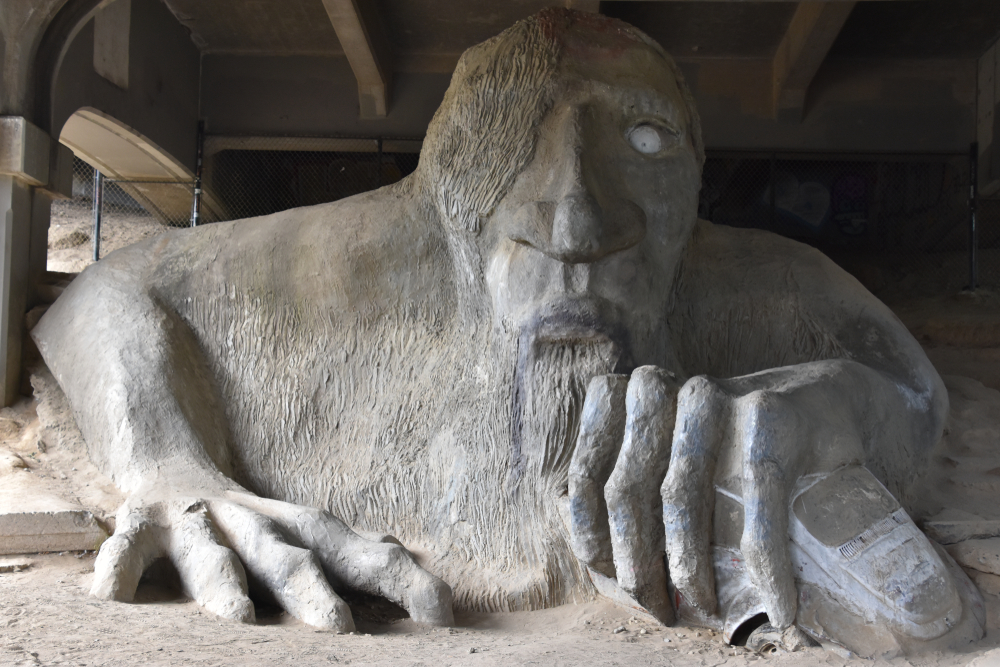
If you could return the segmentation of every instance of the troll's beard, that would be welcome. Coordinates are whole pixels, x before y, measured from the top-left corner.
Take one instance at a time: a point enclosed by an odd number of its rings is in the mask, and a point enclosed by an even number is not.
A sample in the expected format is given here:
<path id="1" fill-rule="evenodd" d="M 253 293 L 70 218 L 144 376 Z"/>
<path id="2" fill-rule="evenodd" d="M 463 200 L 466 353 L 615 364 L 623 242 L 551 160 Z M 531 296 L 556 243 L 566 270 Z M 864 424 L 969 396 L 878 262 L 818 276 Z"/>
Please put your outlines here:
<path id="1" fill-rule="evenodd" d="M 433 530 L 439 542 L 433 549 L 440 555 L 432 568 L 453 586 L 456 608 L 490 611 L 537 609 L 588 598 L 592 593 L 588 574 L 572 552 L 563 510 L 569 465 L 574 450 L 587 386 L 592 377 L 613 371 L 619 356 L 619 347 L 605 339 L 557 340 L 527 334 L 503 339 L 502 353 L 494 357 L 502 367 L 515 361 L 513 372 L 495 374 L 492 385 L 482 395 L 483 403 L 460 432 L 467 434 L 466 449 L 457 459 L 449 450 L 441 455 L 448 471 L 441 480 L 447 487 L 447 515 L 440 515 L 440 525 Z M 510 402 L 501 407 L 495 404 L 496 396 L 506 394 Z"/>
<path id="2" fill-rule="evenodd" d="M 515 483 L 525 477 L 543 482 L 549 489 L 563 489 L 566 484 L 568 467 L 573 454 L 588 383 L 593 377 L 612 372 L 619 356 L 618 346 L 601 338 L 590 340 L 536 340 L 520 345 L 513 397 L 512 451 L 511 474 Z"/>

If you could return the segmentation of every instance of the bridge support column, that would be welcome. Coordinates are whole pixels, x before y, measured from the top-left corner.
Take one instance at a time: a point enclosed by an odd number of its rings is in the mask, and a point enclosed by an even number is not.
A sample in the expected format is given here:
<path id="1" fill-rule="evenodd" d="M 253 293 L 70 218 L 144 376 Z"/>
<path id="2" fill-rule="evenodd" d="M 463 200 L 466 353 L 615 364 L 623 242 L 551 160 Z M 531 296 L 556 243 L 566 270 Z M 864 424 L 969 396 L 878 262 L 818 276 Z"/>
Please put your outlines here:
<path id="1" fill-rule="evenodd" d="M 72 153 L 54 141 L 43 131 L 20 116 L 0 116 L 0 387 L 2 404 L 7 407 L 17 400 L 20 393 L 21 352 L 25 334 L 24 315 L 34 299 L 34 286 L 45 269 L 50 202 L 53 196 L 70 196 L 72 185 Z"/>

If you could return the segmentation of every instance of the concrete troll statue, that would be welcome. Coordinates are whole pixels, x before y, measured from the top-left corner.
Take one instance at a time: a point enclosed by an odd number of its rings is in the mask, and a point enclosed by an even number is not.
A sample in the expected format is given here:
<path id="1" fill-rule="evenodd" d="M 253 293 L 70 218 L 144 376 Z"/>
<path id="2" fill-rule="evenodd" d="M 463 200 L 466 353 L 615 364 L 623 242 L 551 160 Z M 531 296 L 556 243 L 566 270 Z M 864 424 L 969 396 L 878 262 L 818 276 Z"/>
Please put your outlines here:
<path id="1" fill-rule="evenodd" d="M 915 340 L 888 309 L 817 251 L 766 232 L 718 227 L 696 218 L 703 148 L 693 99 L 672 59 L 641 31 L 607 17 L 552 9 L 527 19 L 464 53 L 428 132 L 417 171 L 397 184 L 329 204 L 164 234 L 113 253 L 78 276 L 31 333 L 66 395 L 96 464 L 128 495 L 96 560 L 93 595 L 129 601 L 144 570 L 157 558 L 170 558 L 188 595 L 218 616 L 253 622 L 251 594 L 275 601 L 309 626 L 341 631 L 354 628 L 350 609 L 336 592 L 352 588 L 397 602 L 419 623 L 453 624 L 453 610 L 528 610 L 607 595 L 668 624 L 678 621 L 718 628 L 730 642 L 752 630 L 788 644 L 816 641 L 870 656 L 982 635 L 982 599 L 961 570 L 917 529 L 907 512 L 913 480 L 941 435 L 949 404 L 942 382 Z"/>

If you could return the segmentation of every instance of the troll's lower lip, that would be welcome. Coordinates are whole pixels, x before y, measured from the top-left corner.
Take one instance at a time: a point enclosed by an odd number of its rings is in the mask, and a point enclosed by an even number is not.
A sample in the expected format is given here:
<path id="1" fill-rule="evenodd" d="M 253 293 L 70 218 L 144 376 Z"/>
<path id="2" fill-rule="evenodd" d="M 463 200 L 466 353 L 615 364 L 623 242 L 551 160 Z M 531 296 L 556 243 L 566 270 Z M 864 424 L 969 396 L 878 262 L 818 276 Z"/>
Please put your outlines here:
<path id="1" fill-rule="evenodd" d="M 618 338 L 614 318 L 610 317 L 610 305 L 593 297 L 566 296 L 548 302 L 536 310 L 526 328 L 526 333 L 536 340 L 552 342 L 579 340 L 601 340 L 614 341 Z"/>
<path id="2" fill-rule="evenodd" d="M 595 329 L 575 326 L 569 323 L 562 325 L 554 324 L 538 331 L 535 341 L 552 342 L 589 341 L 611 341 L 610 336 L 603 332 Z"/>

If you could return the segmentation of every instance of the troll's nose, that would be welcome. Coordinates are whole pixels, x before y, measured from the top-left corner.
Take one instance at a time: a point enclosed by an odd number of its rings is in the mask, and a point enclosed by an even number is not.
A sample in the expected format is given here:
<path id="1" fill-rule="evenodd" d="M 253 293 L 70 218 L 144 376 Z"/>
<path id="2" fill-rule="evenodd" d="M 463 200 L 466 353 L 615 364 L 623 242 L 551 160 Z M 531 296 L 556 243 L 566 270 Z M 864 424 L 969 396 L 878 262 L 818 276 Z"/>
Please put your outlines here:
<path id="1" fill-rule="evenodd" d="M 605 129 L 590 116 L 588 107 L 572 106 L 552 115 L 552 132 L 543 133 L 536 153 L 547 157 L 551 170 L 547 173 L 537 200 L 525 203 L 516 212 L 508 235 L 512 240 L 528 245 L 557 260 L 572 264 L 595 262 L 607 255 L 636 245 L 645 236 L 646 220 L 645 211 L 628 197 L 628 189 L 614 163 L 600 148 L 604 143 L 599 135 Z"/>
<path id="2" fill-rule="evenodd" d="M 591 192 L 584 188 L 577 188 L 562 197 L 556 202 L 546 201 L 529 202 L 518 210 L 510 235 L 511 240 L 533 247 L 546 255 L 562 262 L 571 264 L 595 262 L 608 255 L 636 245 L 645 236 L 645 212 L 636 204 L 626 199 L 614 199 L 603 206 Z"/>
<path id="3" fill-rule="evenodd" d="M 576 263 L 594 261 L 603 256 L 602 247 L 605 243 L 605 234 L 602 223 L 602 212 L 597 201 L 588 191 L 578 191 L 563 198 L 556 206 L 551 226 L 551 239 L 546 253 L 566 263 Z"/>

